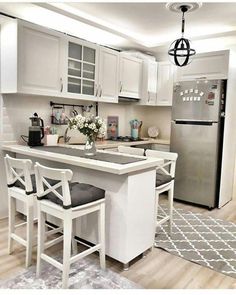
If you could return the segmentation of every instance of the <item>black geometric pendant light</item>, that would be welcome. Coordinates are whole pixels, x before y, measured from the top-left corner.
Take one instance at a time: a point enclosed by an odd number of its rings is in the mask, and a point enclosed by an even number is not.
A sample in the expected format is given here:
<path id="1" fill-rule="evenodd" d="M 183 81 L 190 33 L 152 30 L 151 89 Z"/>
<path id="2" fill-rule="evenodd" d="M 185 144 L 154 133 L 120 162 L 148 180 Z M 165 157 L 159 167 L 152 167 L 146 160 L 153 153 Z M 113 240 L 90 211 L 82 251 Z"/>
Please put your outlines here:
<path id="1" fill-rule="evenodd" d="M 182 37 L 172 42 L 168 51 L 168 54 L 172 63 L 173 63 L 177 66 L 181 67 L 185 66 L 191 62 L 193 57 L 196 53 L 195 49 L 191 48 L 191 43 L 189 39 L 184 38 L 185 20 L 184 14 L 189 11 L 189 6 L 184 4 L 183 4 L 179 6 L 179 9 L 182 13 L 182 27 L 181 29 Z"/>

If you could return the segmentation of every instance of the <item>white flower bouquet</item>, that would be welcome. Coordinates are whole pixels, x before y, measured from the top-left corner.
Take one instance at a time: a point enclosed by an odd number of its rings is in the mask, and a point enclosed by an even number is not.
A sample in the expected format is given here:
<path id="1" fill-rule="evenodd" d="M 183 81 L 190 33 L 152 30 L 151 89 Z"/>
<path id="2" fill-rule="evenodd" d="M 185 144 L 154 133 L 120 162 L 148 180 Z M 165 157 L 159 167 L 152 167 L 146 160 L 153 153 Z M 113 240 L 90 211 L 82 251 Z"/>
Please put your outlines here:
<path id="1" fill-rule="evenodd" d="M 103 119 L 98 116 L 91 115 L 86 117 L 81 115 L 78 115 L 74 117 L 69 119 L 68 125 L 69 129 L 76 130 L 80 131 L 83 134 L 87 136 L 87 140 L 85 144 L 85 154 L 89 156 L 96 154 L 96 150 L 95 141 L 98 135 L 100 138 L 105 136 L 106 130 L 106 125 Z"/>
<path id="2" fill-rule="evenodd" d="M 99 135 L 101 137 L 105 136 L 106 130 L 106 125 L 103 119 L 98 116 L 93 116 L 93 115 L 86 117 L 85 117 L 81 115 L 78 115 L 74 117 L 69 119 L 68 127 L 71 129 L 80 131 L 83 134 L 90 138 L 97 139 L 95 138 Z"/>

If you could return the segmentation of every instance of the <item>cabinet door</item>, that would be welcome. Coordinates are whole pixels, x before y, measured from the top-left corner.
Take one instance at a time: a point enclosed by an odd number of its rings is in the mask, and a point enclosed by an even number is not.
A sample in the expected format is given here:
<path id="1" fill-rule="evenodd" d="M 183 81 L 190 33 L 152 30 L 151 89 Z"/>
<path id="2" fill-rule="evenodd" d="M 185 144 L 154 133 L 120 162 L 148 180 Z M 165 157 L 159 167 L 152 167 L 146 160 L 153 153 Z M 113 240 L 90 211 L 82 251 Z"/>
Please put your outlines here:
<path id="1" fill-rule="evenodd" d="M 152 144 L 152 148 L 150 149 L 155 150 L 161 151 L 168 152 L 170 151 L 170 145 L 162 144 Z"/>
<path id="2" fill-rule="evenodd" d="M 98 59 L 97 46 L 91 44 L 80 40 L 78 41 L 72 38 L 68 41 L 67 50 L 68 63 L 67 66 L 67 84 L 66 91 L 68 97 L 92 100 L 96 99 L 95 95 L 96 90 L 97 78 L 97 68 Z"/>
<path id="3" fill-rule="evenodd" d="M 165 106 L 171 106 L 172 104 L 173 87 L 174 77 L 174 66 L 169 62 L 160 62 L 158 65 L 157 87 L 157 101 L 156 105 Z"/>
<path id="4" fill-rule="evenodd" d="M 60 95 L 62 90 L 61 63 L 61 36 L 53 33 L 45 29 L 37 29 L 32 25 L 23 24 L 19 26 L 18 46 L 19 44 L 18 61 L 19 68 L 18 71 L 18 91 L 25 93 L 47 95 Z"/>
<path id="5" fill-rule="evenodd" d="M 146 104 L 149 105 L 154 105 L 156 104 L 157 88 L 157 62 L 148 62 L 148 73 L 147 90 L 147 97 Z"/>
<path id="6" fill-rule="evenodd" d="M 216 79 L 227 79 L 228 75 L 229 50 L 224 51 L 219 51 L 208 53 L 203 54 L 199 54 L 195 56 L 190 64 L 184 67 L 178 68 L 176 74 L 175 81 L 180 81 L 193 80 L 197 78 Z"/>
<path id="7" fill-rule="evenodd" d="M 142 95 L 141 99 L 139 103 L 141 105 L 150 105 L 154 106 L 156 105 L 157 85 L 157 63 L 156 61 L 148 60 L 144 60 L 143 63 L 142 91 Z"/>
<path id="8" fill-rule="evenodd" d="M 120 58 L 120 91 L 119 95 L 125 97 L 137 98 L 139 99 L 141 95 L 140 96 L 140 92 L 142 85 L 142 60 L 139 59 L 128 55 L 121 55 Z"/>
<path id="9" fill-rule="evenodd" d="M 103 102 L 112 102 L 117 103 L 118 101 L 119 89 L 119 52 L 102 47 L 100 48 L 99 61 L 99 72 L 98 95 L 98 101 Z"/>

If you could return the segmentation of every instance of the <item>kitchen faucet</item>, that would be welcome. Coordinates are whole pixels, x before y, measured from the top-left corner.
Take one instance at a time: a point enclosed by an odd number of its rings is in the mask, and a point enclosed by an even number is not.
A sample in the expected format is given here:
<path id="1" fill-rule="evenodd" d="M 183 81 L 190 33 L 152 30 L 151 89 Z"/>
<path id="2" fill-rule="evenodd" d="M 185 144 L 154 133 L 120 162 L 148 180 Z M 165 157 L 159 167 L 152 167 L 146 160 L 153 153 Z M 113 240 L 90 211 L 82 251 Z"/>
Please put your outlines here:
<path id="1" fill-rule="evenodd" d="M 67 136 L 67 135 L 69 128 L 67 127 L 63 136 L 59 136 L 58 140 L 58 144 L 61 138 L 65 139 L 64 140 L 64 143 L 68 143 L 70 141 L 71 137 Z"/>

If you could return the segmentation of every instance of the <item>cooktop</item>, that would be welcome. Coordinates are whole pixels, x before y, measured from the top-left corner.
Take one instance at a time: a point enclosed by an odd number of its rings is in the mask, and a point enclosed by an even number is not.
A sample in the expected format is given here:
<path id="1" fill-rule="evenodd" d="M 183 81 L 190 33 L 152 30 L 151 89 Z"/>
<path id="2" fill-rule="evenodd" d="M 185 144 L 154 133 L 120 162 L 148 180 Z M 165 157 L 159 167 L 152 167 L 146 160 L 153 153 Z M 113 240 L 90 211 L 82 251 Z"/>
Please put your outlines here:
<path id="1" fill-rule="evenodd" d="M 143 139 L 139 138 L 134 138 L 130 136 L 120 136 L 116 137 L 112 137 L 108 140 L 123 142 L 130 142 L 143 141 Z"/>

